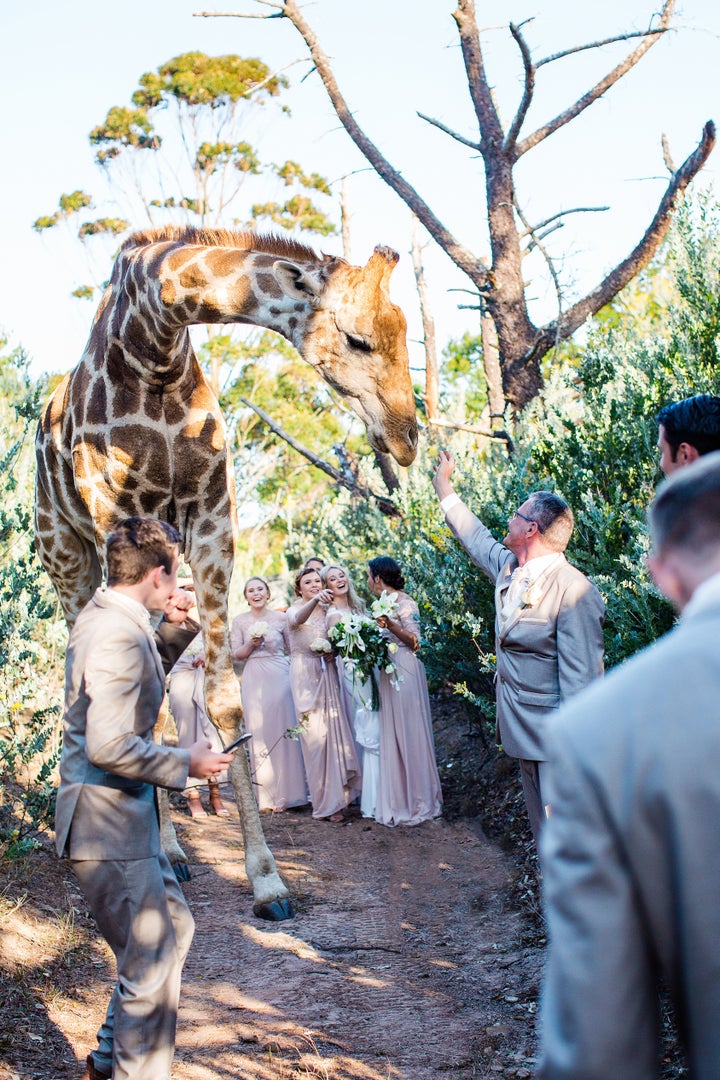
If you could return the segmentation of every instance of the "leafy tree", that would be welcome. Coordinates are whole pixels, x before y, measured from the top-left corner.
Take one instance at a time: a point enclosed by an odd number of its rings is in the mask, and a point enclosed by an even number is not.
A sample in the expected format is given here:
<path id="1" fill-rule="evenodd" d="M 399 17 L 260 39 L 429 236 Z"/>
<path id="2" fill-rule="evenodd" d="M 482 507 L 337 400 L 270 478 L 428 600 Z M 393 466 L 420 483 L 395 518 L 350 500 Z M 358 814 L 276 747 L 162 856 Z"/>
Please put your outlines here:
<path id="1" fill-rule="evenodd" d="M 57 609 L 50 585 L 32 549 L 32 508 L 34 472 L 33 435 L 45 387 L 32 381 L 22 351 L 7 353 L 5 341 L 0 341 L 0 564 L 0 856 L 16 857 L 37 846 L 36 831 L 50 824 L 54 805 L 53 771 L 58 760 L 58 706 L 52 702 L 58 693 L 53 664 L 55 649 L 65 632 L 52 618 Z"/>
<path id="2" fill-rule="evenodd" d="M 332 195 L 326 179 L 293 161 L 264 163 L 259 149 L 249 138 L 260 114 L 273 106 L 289 111 L 279 101 L 290 85 L 283 75 L 272 72 L 262 60 L 231 55 L 212 57 L 192 51 L 170 59 L 153 72 L 142 73 L 128 106 L 113 106 L 89 135 L 96 161 L 108 183 L 112 202 L 102 204 L 108 211 L 116 201 L 121 214 L 104 212 L 95 217 L 85 216 L 96 207 L 91 196 L 81 190 L 60 197 L 56 212 L 39 217 L 33 225 L 38 232 L 79 219 L 77 234 L 83 242 L 99 236 L 109 241 L 106 258 L 129 229 L 175 222 L 203 226 L 247 227 L 270 222 L 286 230 L 300 229 L 328 236 L 336 230 L 326 211 L 312 200 L 317 196 L 326 201 Z M 269 180 L 294 192 L 284 200 L 251 204 L 249 198 L 239 199 L 247 182 L 253 179 L 267 187 Z M 96 294 L 92 286 L 82 285 L 73 294 L 86 299 Z"/>

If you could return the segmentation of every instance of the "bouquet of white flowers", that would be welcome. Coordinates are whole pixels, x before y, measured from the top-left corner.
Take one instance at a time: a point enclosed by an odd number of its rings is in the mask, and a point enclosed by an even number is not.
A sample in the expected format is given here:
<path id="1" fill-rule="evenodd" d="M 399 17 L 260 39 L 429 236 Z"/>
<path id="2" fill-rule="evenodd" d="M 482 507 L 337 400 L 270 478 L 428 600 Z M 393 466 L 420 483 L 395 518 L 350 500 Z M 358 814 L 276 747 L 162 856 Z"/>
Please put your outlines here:
<path id="1" fill-rule="evenodd" d="M 319 637 L 313 640 L 310 645 L 311 650 L 317 653 L 324 654 L 332 651 L 332 644 L 328 639 Z"/>
<path id="2" fill-rule="evenodd" d="M 255 639 L 264 637 L 269 632 L 269 626 L 267 622 L 263 621 L 256 621 L 250 625 L 248 632 L 251 638 Z"/>
<path id="3" fill-rule="evenodd" d="M 397 609 L 398 592 L 389 593 L 384 589 L 380 596 L 371 605 L 370 609 L 372 616 L 376 619 L 382 617 L 392 617 Z"/>
<path id="4" fill-rule="evenodd" d="M 394 685 L 397 689 L 397 668 L 390 656 L 398 649 L 383 635 L 381 630 L 373 620 L 359 614 L 351 613 L 334 625 L 329 632 L 330 641 L 343 660 L 353 668 L 353 677 L 360 677 L 362 681 L 370 680 L 372 696 L 372 711 L 379 710 L 379 693 L 375 671 L 375 667 L 389 674 Z"/>

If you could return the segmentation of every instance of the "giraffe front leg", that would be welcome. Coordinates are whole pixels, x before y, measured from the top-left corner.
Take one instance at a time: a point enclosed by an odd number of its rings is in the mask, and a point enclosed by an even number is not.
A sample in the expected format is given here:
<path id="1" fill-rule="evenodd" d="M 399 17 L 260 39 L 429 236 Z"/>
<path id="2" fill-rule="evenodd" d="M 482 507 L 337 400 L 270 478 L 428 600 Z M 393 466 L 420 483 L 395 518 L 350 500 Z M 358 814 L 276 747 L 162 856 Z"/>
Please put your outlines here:
<path id="1" fill-rule="evenodd" d="M 189 870 L 187 857 L 178 840 L 175 828 L 170 815 L 169 799 L 167 789 L 157 788 L 157 800 L 161 845 L 173 868 L 176 878 L 181 882 L 189 881 L 191 876 Z M 167 696 L 165 697 L 159 713 L 157 721 L 153 730 L 153 738 L 156 743 L 161 743 L 164 731 L 170 719 Z"/>
<path id="2" fill-rule="evenodd" d="M 216 552 L 208 561 L 207 573 L 203 574 L 201 562 L 195 557 L 191 559 L 196 597 L 202 625 L 205 647 L 205 699 L 207 715 L 219 732 L 225 746 L 242 732 L 242 711 L 238 681 L 233 670 L 227 630 L 227 588 L 218 588 L 219 571 Z M 253 911 L 258 917 L 276 921 L 293 918 L 294 911 L 289 892 L 278 872 L 275 861 L 265 840 L 252 785 L 247 754 L 241 746 L 236 752 L 229 773 L 240 818 L 244 841 L 246 874 L 252 886 L 254 896 Z M 207 589 L 206 580 L 212 580 L 213 590 Z"/>

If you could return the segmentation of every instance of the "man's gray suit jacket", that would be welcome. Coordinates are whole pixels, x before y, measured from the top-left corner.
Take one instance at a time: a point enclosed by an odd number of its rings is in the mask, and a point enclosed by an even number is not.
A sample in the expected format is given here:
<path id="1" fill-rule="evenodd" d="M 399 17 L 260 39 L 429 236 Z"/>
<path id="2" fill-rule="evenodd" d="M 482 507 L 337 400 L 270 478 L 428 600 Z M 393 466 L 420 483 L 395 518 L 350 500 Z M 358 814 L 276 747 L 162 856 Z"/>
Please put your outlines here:
<path id="1" fill-rule="evenodd" d="M 651 1080 L 661 1075 L 658 977 L 663 979 L 675 1004 L 681 1036 L 688 1052 L 690 1080 L 717 1080 L 720 1075 L 720 759 L 720 605 L 716 603 L 685 617 L 676 629 L 569 703 L 549 725 L 549 777 L 552 812 L 540 842 L 550 946 L 542 1008 L 542 1051 L 539 1075 L 543 1080 Z"/>
<path id="2" fill-rule="evenodd" d="M 154 744 L 152 733 L 164 695 L 165 674 L 197 633 L 197 625 L 188 620 L 183 628 L 163 621 L 156 630 L 156 645 L 141 616 L 113 601 L 112 595 L 98 590 L 79 616 L 70 636 L 67 652 L 64 732 L 55 820 L 57 852 L 76 860 L 142 859 L 158 855 L 161 849 L 153 786 L 182 789 L 188 780 L 189 751 Z"/>
<path id="3" fill-rule="evenodd" d="M 538 580 L 539 602 L 519 609 L 501 632 L 499 616 L 505 591 L 518 561 L 512 552 L 493 538 L 492 534 L 463 503 L 451 506 L 446 515 L 447 523 L 472 560 L 494 582 L 496 610 L 495 630 L 497 666 L 496 683 L 498 741 L 509 756 L 532 761 L 545 760 L 544 735 L 547 721 L 562 703 L 603 673 L 603 627 L 605 607 L 597 588 L 562 556 Z"/>

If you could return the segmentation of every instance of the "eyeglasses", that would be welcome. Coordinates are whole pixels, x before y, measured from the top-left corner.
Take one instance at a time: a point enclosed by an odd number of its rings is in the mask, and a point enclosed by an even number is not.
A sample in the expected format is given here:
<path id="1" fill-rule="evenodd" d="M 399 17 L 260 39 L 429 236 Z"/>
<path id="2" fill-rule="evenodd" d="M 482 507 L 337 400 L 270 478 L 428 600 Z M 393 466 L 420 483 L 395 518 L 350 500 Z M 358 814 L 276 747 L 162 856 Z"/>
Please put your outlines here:
<path id="1" fill-rule="evenodd" d="M 511 517 L 517 517 L 522 519 L 529 523 L 537 524 L 536 520 L 529 517 L 516 510 Z"/>

